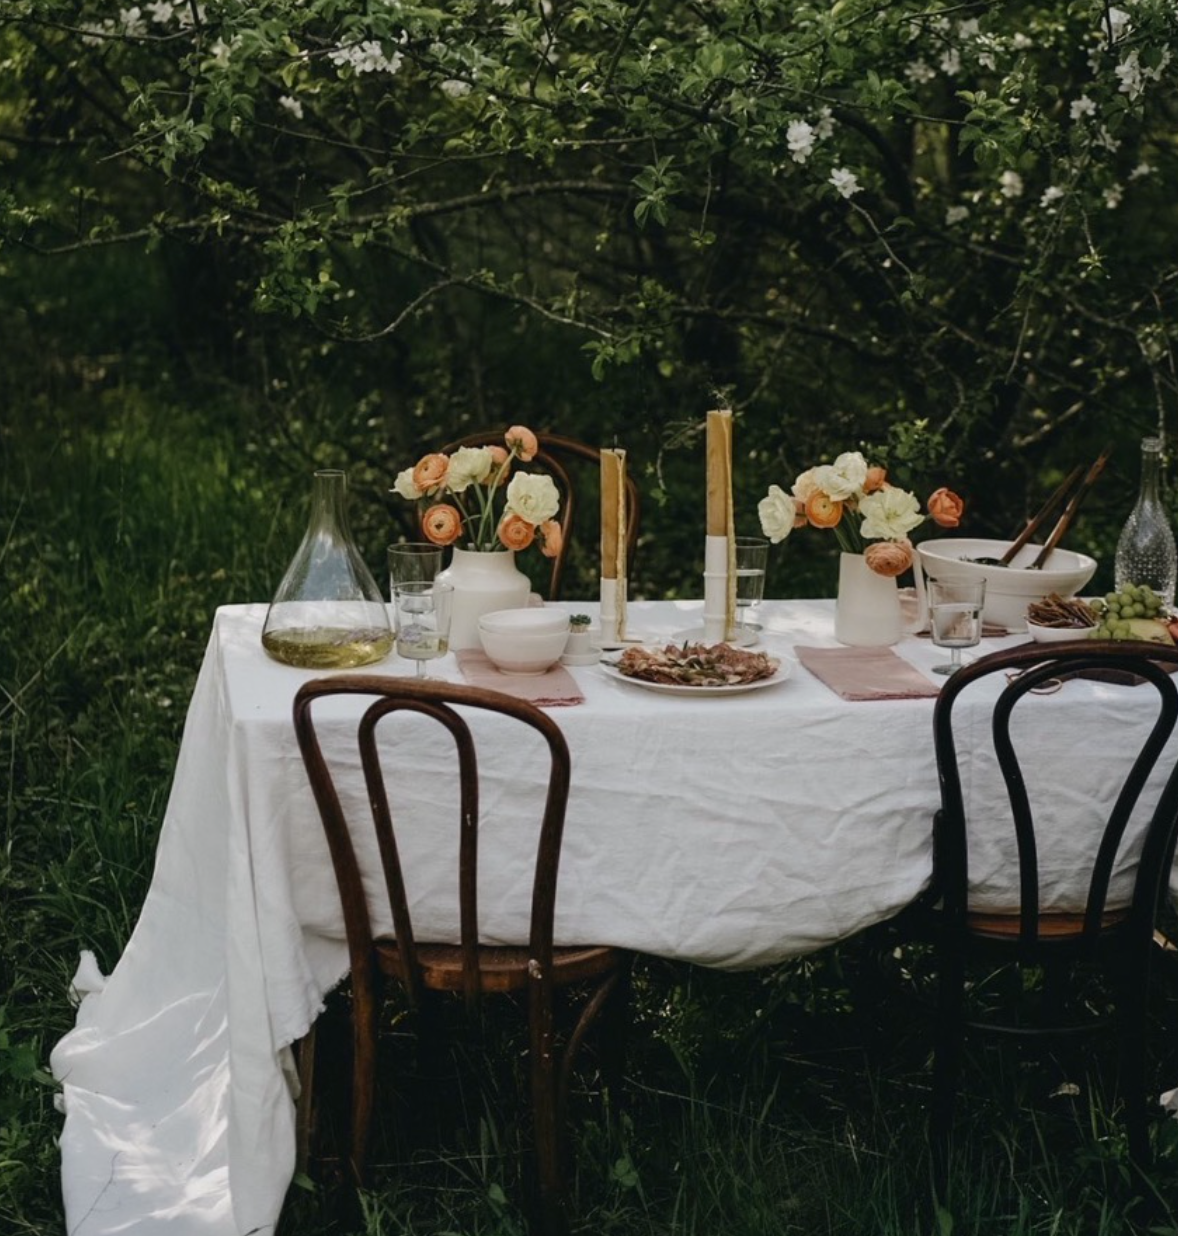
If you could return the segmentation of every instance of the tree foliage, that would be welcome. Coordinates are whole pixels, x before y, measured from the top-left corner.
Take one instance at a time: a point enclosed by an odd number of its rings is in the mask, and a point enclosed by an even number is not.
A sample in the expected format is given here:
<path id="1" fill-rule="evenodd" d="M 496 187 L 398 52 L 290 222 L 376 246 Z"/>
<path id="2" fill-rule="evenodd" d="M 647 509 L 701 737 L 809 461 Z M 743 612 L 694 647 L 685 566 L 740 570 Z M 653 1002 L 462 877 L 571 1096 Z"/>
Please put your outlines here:
<path id="1" fill-rule="evenodd" d="M 212 278 L 217 309 L 239 334 L 279 320 L 318 366 L 343 356 L 366 371 L 354 399 L 356 426 L 382 422 L 396 446 L 430 427 L 515 420 L 510 403 L 544 426 L 595 421 L 603 434 L 632 434 L 635 416 L 666 441 L 716 399 L 727 399 L 745 421 L 751 471 L 782 477 L 856 444 L 986 492 L 1036 482 L 1047 459 L 1070 463 L 1115 426 L 1132 474 L 1137 432 L 1163 422 L 1173 397 L 1175 9 L 1167 0 L 1048 0 L 1023 4 L 773 0 L 360 0 L 165 0 L 120 9 L 54 0 L 9 0 L 1 27 L 0 157 L 10 174 L 0 197 L 0 236 L 7 251 L 63 255 L 116 245 L 201 254 L 198 288 Z"/>

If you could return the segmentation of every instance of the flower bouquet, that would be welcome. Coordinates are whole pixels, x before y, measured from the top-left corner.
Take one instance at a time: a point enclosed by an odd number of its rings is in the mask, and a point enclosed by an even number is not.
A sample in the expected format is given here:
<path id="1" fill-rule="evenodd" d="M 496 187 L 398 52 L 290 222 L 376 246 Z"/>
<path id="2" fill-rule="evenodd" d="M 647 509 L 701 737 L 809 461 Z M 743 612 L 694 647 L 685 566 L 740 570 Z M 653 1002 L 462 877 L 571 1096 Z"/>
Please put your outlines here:
<path id="1" fill-rule="evenodd" d="M 512 426 L 504 435 L 504 446 L 462 447 L 449 454 L 431 453 L 397 475 L 392 492 L 406 499 L 424 504 L 420 520 L 424 536 L 434 544 L 481 552 L 526 549 L 539 536 L 541 553 L 554 558 L 561 552 L 562 530 L 556 518 L 561 498 L 554 482 L 548 475 L 513 471 L 514 462 L 533 460 L 539 448 L 535 433 L 522 426 Z"/>
<path id="2" fill-rule="evenodd" d="M 774 544 L 783 541 L 793 529 L 808 525 L 833 530 L 843 553 L 862 554 L 867 566 L 879 576 L 897 577 L 913 564 L 913 549 L 908 535 L 926 519 L 914 494 L 888 483 L 885 468 L 869 464 L 859 451 L 840 454 L 833 463 L 810 468 L 795 479 L 790 495 L 775 484 L 757 506 L 762 530 Z M 943 487 L 935 491 L 927 501 L 927 516 L 941 527 L 958 527 L 964 506 L 959 496 Z"/>

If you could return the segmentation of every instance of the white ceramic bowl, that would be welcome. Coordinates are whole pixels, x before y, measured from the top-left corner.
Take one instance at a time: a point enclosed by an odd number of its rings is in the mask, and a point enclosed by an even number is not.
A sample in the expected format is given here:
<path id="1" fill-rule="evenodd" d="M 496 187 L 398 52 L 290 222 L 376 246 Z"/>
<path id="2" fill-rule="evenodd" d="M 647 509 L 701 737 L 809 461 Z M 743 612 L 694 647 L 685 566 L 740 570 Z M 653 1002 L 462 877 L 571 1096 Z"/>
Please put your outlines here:
<path id="1" fill-rule="evenodd" d="M 481 616 L 478 623 L 479 635 L 485 653 L 502 673 L 520 676 L 535 676 L 543 673 L 560 659 L 567 643 L 569 632 L 568 613 L 557 609 L 529 608 L 525 609 L 497 611 Z"/>
<path id="2" fill-rule="evenodd" d="M 1040 552 L 1042 545 L 1028 544 L 1018 551 L 1009 567 L 983 565 L 963 560 L 981 557 L 1000 558 L 1009 545 L 1009 541 L 968 538 L 942 538 L 919 543 L 917 547 L 926 576 L 934 579 L 957 580 L 983 578 L 987 581 L 984 620 L 1012 631 L 1027 630 L 1026 611 L 1028 605 L 1053 593 L 1065 598 L 1072 597 L 1086 585 L 1096 571 L 1096 560 L 1086 555 L 1058 548 L 1053 551 L 1046 568 L 1034 571 L 1027 569 Z"/>
<path id="3" fill-rule="evenodd" d="M 1043 643 L 1053 643 L 1087 639 L 1098 629 L 1096 625 L 1080 628 L 1072 627 L 1068 628 L 1050 627 L 1038 625 L 1028 620 L 1027 629 L 1035 641 Z"/>

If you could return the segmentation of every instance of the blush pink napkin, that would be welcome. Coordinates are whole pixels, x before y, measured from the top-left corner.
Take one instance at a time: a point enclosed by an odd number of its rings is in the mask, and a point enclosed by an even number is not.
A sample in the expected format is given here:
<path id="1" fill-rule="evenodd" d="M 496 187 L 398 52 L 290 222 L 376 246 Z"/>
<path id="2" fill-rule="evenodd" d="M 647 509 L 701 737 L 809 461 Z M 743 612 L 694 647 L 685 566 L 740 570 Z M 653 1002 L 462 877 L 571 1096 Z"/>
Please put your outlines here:
<path id="1" fill-rule="evenodd" d="M 795 651 L 801 664 L 843 699 L 857 701 L 936 697 L 940 689 L 889 647 L 874 648 L 847 647 L 827 648 L 796 646 Z"/>
<path id="2" fill-rule="evenodd" d="M 542 707 L 549 707 L 582 704 L 585 699 L 572 676 L 558 663 L 541 675 L 533 676 L 515 676 L 501 673 L 484 652 L 474 649 L 456 650 L 456 656 L 462 676 L 471 685 L 499 691 Z"/>

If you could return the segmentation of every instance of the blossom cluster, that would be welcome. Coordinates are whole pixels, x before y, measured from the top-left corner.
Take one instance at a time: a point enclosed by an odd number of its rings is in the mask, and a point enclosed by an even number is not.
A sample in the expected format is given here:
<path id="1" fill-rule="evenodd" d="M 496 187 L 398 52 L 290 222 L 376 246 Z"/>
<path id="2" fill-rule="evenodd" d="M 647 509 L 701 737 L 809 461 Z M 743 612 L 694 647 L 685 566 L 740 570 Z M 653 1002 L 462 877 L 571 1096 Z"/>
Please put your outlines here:
<path id="1" fill-rule="evenodd" d="M 834 530 L 842 550 L 864 554 L 868 567 L 880 574 L 895 577 L 912 565 L 913 551 L 907 536 L 926 519 L 914 494 L 890 484 L 884 467 L 869 464 L 861 452 L 845 452 L 830 463 L 812 467 L 795 478 L 790 495 L 774 484 L 757 507 L 762 529 L 774 544 L 783 541 L 794 528 L 809 526 Z M 965 504 L 949 489 L 938 488 L 927 501 L 928 516 L 941 527 L 953 528 L 959 524 Z M 880 542 L 865 547 L 865 541 Z"/>
<path id="2" fill-rule="evenodd" d="M 526 462 L 534 458 L 539 448 L 535 433 L 523 426 L 512 426 L 504 436 L 504 446 L 461 447 L 450 454 L 431 453 L 397 475 L 392 492 L 408 500 L 428 503 L 421 515 L 422 532 L 430 542 L 443 546 L 454 544 L 465 536 L 465 548 L 480 551 L 526 549 L 539 535 L 541 553 L 556 558 L 562 547 L 562 528 L 556 517 L 559 509 L 560 495 L 550 475 L 512 471 L 515 459 Z"/>

